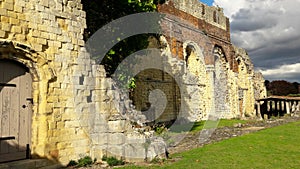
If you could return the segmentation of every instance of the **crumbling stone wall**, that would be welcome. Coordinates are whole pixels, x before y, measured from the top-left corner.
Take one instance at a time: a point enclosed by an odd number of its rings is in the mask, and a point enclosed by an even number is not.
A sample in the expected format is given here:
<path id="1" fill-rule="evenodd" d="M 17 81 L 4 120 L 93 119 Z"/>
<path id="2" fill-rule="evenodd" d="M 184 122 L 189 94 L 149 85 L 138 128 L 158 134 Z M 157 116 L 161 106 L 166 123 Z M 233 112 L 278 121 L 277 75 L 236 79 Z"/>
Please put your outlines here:
<path id="1" fill-rule="evenodd" d="M 197 1 L 193 0 L 183 1 L 171 0 L 158 7 L 159 12 L 170 14 L 173 16 L 168 16 L 161 22 L 161 26 L 166 39 L 166 43 L 169 51 L 169 56 L 179 59 L 183 66 L 181 71 L 187 71 L 197 77 L 192 83 L 186 85 L 187 91 L 195 91 L 182 95 L 182 99 L 187 103 L 190 111 L 187 118 L 191 121 L 197 121 L 207 119 L 209 114 L 222 118 L 232 118 L 255 117 L 254 104 L 255 106 L 255 98 L 265 97 L 263 80 L 256 79 L 253 66 L 246 51 L 232 45 L 230 39 L 230 27 L 228 18 L 224 16 L 222 9 L 218 7 L 209 7 Z M 134 98 L 139 101 L 136 106 L 145 101 L 139 97 Z M 188 47 L 194 48 L 188 55 L 187 51 Z M 174 112 L 166 110 L 165 114 L 171 114 Z M 156 85 L 162 84 L 162 81 L 157 80 Z M 168 96 L 171 98 L 174 93 L 172 93 Z M 159 119 L 163 121 L 168 119 Z"/>
<path id="2" fill-rule="evenodd" d="M 152 131 L 143 126 L 147 120 L 145 115 L 133 108 L 130 100 L 123 96 L 122 92 L 117 89 L 112 79 L 106 77 L 105 69 L 91 60 L 84 46 L 83 35 L 85 24 L 85 13 L 79 0 L 1 0 L 0 5 L 0 59 L 14 60 L 23 64 L 30 69 L 33 79 L 33 109 L 31 139 L 31 154 L 35 157 L 45 157 L 66 164 L 72 159 L 78 159 L 86 154 L 99 159 L 105 154 L 120 157 L 126 157 L 127 161 L 150 159 L 154 157 L 164 149 L 164 143 L 154 137 Z M 261 97 L 265 91 L 262 82 L 262 77 L 255 73 L 255 80 L 249 59 L 245 52 L 238 51 L 231 45 L 228 19 L 223 14 L 222 9 L 214 7 L 209 7 L 195 0 L 191 1 L 181 1 L 173 0 L 159 7 L 160 12 L 172 14 L 180 18 L 182 22 L 178 22 L 172 18 L 166 18 L 160 23 L 165 37 L 159 40 L 163 44 L 162 57 L 167 57 L 165 64 L 175 72 L 183 73 L 184 84 L 179 88 L 172 82 L 172 78 L 165 73 L 158 76 L 158 73 L 152 72 L 154 81 L 150 83 L 143 79 L 139 82 L 144 86 L 151 84 L 166 91 L 169 104 L 160 120 L 165 121 L 175 118 L 186 118 L 190 121 L 207 119 L 209 114 L 222 113 L 224 118 L 242 117 L 247 113 L 252 116 L 253 108 L 254 92 L 256 98 Z M 176 117 L 179 99 L 188 107 L 180 117 Z M 244 89 L 243 94 L 239 99 L 238 94 L 238 88 Z M 226 86 L 225 90 L 218 90 L 221 84 Z M 216 74 L 223 74 L 221 77 L 226 79 L 217 79 Z M 238 64 L 237 56 L 241 56 L 241 65 Z M 223 99 L 215 99 L 219 93 Z M 243 100 L 242 105 L 237 101 L 241 98 Z M 177 92 L 183 88 L 182 95 Z M 246 65 L 246 72 L 241 68 Z M 187 71 L 192 75 L 184 75 Z M 164 82 L 162 78 L 169 83 L 160 84 Z M 145 143 L 149 144 L 145 150 Z M 225 99 L 226 106 L 222 105 Z M 138 107 L 145 103 L 139 103 Z"/>
<path id="3" fill-rule="evenodd" d="M 133 157 L 143 157 L 147 156 L 151 159 L 157 154 L 151 143 L 148 147 L 149 153 L 143 147 L 146 137 L 147 132 L 135 130 L 129 120 L 119 114 L 119 109 L 125 105 L 117 107 L 114 101 L 119 99 L 121 104 L 128 101 L 120 99 L 120 94 L 113 86 L 112 79 L 106 78 L 106 73 L 103 66 L 98 65 L 91 59 L 84 46 L 83 33 L 86 26 L 84 13 L 80 0 L 2 0 L 0 4 L 0 28 L 0 59 L 14 60 L 23 64 L 30 69 L 33 79 L 33 110 L 30 148 L 32 156 L 51 159 L 66 165 L 72 159 L 76 160 L 87 154 L 100 160 L 103 155 L 111 152 L 118 157 L 123 157 L 131 153 Z M 138 114 L 133 117 L 139 118 Z"/>
<path id="4" fill-rule="evenodd" d="M 2 42 L 0 59 L 8 59 L 15 60 L 22 63 L 28 67 L 33 77 L 33 101 L 32 136 L 31 148 L 33 156 L 45 157 L 61 161 L 66 162 L 71 158 L 77 158 L 76 152 L 85 153 L 89 151 L 87 146 L 89 141 L 87 137 L 78 124 L 72 121 L 79 118 L 74 114 L 75 108 L 74 99 L 76 95 L 73 89 L 74 80 L 78 80 L 73 75 L 73 71 L 78 68 L 77 59 L 84 45 L 82 34 L 85 27 L 85 13 L 81 10 L 82 8 L 80 1 L 72 1 L 24 0 L 5 0 L 0 2 L 1 27 L 0 36 Z"/>

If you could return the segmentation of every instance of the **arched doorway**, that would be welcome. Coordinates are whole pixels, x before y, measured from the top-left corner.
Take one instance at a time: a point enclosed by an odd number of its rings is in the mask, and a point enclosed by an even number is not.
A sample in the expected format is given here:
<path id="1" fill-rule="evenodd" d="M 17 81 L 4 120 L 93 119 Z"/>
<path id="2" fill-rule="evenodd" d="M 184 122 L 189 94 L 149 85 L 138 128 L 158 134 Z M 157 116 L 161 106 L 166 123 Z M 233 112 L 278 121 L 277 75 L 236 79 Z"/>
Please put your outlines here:
<path id="1" fill-rule="evenodd" d="M 30 151 L 31 135 L 31 128 L 32 106 L 32 78 L 30 74 L 28 69 L 23 65 L 13 61 L 5 60 L 0 60 L 0 162 L 12 161 L 17 160 L 29 158 Z"/>

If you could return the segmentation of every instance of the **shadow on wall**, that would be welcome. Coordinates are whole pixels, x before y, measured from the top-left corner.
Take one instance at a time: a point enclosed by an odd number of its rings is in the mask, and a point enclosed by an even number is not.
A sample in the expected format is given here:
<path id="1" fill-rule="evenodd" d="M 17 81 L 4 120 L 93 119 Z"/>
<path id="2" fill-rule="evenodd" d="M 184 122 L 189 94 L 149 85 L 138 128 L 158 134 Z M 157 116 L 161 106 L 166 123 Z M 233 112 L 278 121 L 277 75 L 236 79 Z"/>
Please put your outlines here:
<path id="1" fill-rule="evenodd" d="M 31 82 L 30 78 L 29 69 L 23 65 L 15 61 L 5 59 L 1 59 L 0 62 L 0 168 L 38 168 L 46 166 L 53 166 L 51 165 L 63 166 L 55 161 L 44 158 L 31 153 L 30 145 L 31 141 L 31 137 L 30 133 L 31 129 L 31 106 L 28 104 L 26 104 L 30 98 L 31 90 L 27 90 L 27 88 L 31 88 Z M 24 160 L 27 159 L 31 159 L 33 158 L 36 160 Z"/>
<path id="2" fill-rule="evenodd" d="M 52 166 L 50 167 L 54 169 L 56 168 L 60 168 L 64 166 L 56 161 L 41 157 L 34 154 L 30 154 L 30 149 L 29 145 L 25 146 L 21 146 L 16 143 L 17 142 L 14 137 L 1 137 L 0 140 L 0 167 L 1 169 L 22 168 L 28 168 L 32 169 Z"/>
<path id="3" fill-rule="evenodd" d="M 23 65 L 17 62 L 15 62 L 10 60 L 2 59 L 4 60 L 0 60 L 0 93 L 4 87 L 16 87 L 16 84 L 14 83 L 10 83 L 12 80 L 20 76 L 25 75 L 26 72 L 29 72 L 29 70 Z M 15 71 L 12 71 L 13 70 Z"/>
<path id="4" fill-rule="evenodd" d="M 180 106 L 181 96 L 179 87 L 175 80 L 172 76 L 167 73 L 160 70 L 152 69 L 148 69 L 139 73 L 136 77 L 136 87 L 131 94 L 131 98 L 138 111 L 142 111 L 145 115 L 147 117 L 148 125 L 153 125 L 156 123 L 164 122 L 175 121 L 178 115 L 180 110 Z M 165 95 L 166 99 L 166 105 L 159 105 L 163 103 L 158 102 L 157 104 L 158 108 L 154 108 L 151 111 L 151 104 L 149 98 L 150 93 L 154 90 L 158 90 L 162 91 Z M 154 98 L 158 101 L 162 100 L 162 98 Z M 161 106 L 162 110 L 156 110 Z"/>

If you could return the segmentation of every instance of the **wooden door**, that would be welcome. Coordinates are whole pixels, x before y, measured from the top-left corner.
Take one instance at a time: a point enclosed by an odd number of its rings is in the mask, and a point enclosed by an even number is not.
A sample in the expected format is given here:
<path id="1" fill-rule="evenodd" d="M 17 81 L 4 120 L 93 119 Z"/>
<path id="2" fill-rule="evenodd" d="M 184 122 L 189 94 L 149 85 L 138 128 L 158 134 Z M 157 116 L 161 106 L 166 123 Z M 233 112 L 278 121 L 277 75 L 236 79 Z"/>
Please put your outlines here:
<path id="1" fill-rule="evenodd" d="M 29 149 L 31 140 L 31 122 L 32 106 L 31 108 L 32 100 L 32 80 L 31 76 L 26 68 L 22 65 L 10 61 L 6 61 L 0 60 L 0 162 L 12 161 L 17 160 L 28 158 L 30 153 Z"/>

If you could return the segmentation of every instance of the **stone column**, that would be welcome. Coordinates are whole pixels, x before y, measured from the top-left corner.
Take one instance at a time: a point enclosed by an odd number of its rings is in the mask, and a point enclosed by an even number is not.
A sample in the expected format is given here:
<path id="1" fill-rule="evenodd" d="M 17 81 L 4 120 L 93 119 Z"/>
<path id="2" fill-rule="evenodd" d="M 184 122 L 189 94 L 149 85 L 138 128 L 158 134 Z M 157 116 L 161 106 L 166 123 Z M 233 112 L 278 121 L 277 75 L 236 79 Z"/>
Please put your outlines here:
<path id="1" fill-rule="evenodd" d="M 290 114 L 290 102 L 288 101 L 286 101 L 286 113 L 289 114 Z"/>
<path id="2" fill-rule="evenodd" d="M 273 105 L 272 101 L 268 101 L 269 103 L 269 108 L 268 112 L 272 112 L 273 110 Z"/>
<path id="3" fill-rule="evenodd" d="M 257 112 L 256 110 L 257 114 L 257 117 L 260 119 L 262 119 L 261 112 L 261 106 L 260 101 L 258 101 L 256 102 L 257 108 Z"/>

